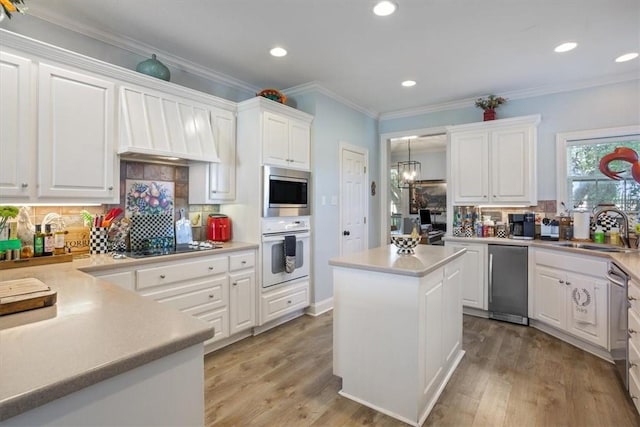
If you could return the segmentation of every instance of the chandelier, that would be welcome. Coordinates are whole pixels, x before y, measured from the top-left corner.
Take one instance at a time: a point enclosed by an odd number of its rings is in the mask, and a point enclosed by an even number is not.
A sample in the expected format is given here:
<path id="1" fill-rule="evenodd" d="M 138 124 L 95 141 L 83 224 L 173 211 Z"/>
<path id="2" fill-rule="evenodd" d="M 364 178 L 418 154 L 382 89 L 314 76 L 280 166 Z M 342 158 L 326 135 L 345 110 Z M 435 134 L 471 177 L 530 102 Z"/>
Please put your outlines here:
<path id="1" fill-rule="evenodd" d="M 414 182 L 420 178 L 421 170 L 421 166 L 420 162 L 411 160 L 410 139 L 408 141 L 408 151 L 409 153 L 407 161 L 400 161 L 397 163 L 398 177 L 398 187 L 402 189 L 408 189 Z"/>

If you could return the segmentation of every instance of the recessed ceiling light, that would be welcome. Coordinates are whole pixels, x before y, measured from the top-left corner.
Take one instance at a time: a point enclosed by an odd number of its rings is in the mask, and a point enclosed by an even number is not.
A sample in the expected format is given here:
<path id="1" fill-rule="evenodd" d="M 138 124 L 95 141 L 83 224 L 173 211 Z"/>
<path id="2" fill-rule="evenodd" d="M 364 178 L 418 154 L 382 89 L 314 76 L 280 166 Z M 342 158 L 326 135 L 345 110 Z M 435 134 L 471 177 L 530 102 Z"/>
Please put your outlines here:
<path id="1" fill-rule="evenodd" d="M 387 16 L 392 14 L 396 11 L 397 7 L 395 3 L 388 0 L 379 1 L 374 7 L 372 12 L 378 16 Z"/>
<path id="2" fill-rule="evenodd" d="M 620 56 L 615 59 L 615 62 L 624 62 L 629 61 L 638 57 L 640 55 L 636 52 L 632 52 Z"/>
<path id="3" fill-rule="evenodd" d="M 576 48 L 577 47 L 577 43 L 573 42 L 567 42 L 557 46 L 554 50 L 556 52 L 561 53 L 570 51 Z"/>
<path id="4" fill-rule="evenodd" d="M 401 83 L 402 86 L 407 87 L 411 87 L 416 85 L 416 81 L 410 80 L 406 80 Z"/>
<path id="5" fill-rule="evenodd" d="M 278 57 L 283 57 L 287 55 L 287 51 L 283 48 L 279 47 L 275 47 L 270 50 L 270 54 L 273 56 Z"/>

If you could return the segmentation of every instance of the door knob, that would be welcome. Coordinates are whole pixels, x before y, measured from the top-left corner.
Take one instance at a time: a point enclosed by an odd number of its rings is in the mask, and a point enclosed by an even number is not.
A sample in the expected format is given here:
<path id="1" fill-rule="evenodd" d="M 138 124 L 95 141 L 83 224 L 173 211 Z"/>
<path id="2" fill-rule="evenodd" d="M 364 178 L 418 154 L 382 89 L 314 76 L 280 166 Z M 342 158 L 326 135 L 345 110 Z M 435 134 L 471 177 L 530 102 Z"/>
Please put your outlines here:
<path id="1" fill-rule="evenodd" d="M 343 236 L 349 236 L 350 234 L 351 233 L 347 230 L 344 230 L 343 232 Z"/>

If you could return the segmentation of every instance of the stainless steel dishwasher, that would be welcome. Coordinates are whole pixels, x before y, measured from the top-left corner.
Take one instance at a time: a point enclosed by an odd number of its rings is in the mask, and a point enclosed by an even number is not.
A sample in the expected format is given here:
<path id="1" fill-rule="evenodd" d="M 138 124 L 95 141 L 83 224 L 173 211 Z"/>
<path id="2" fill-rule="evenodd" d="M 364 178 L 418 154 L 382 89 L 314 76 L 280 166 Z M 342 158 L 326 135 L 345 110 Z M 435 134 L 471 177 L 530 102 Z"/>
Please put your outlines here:
<path id="1" fill-rule="evenodd" d="M 630 331 L 628 331 L 628 308 L 632 299 L 628 293 L 628 286 L 629 276 L 612 262 L 609 267 L 608 275 L 610 296 L 609 294 L 609 320 L 610 354 L 616 366 L 617 370 L 626 390 L 629 390 L 629 356 L 628 339 Z"/>
<path id="2" fill-rule="evenodd" d="M 489 318 L 528 326 L 528 248 L 524 246 L 498 245 L 489 244 L 489 285 L 488 289 L 489 297 Z"/>

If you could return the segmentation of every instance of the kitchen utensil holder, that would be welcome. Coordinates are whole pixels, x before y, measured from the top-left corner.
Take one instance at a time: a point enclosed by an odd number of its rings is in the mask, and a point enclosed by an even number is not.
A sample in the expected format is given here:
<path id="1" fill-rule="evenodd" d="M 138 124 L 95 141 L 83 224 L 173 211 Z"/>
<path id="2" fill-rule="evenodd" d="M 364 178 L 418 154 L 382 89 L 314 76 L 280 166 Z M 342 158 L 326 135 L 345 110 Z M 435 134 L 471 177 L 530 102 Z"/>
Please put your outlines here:
<path id="1" fill-rule="evenodd" d="M 108 233 L 107 235 L 108 227 L 95 227 L 90 230 L 90 254 L 103 254 L 109 252 Z"/>

